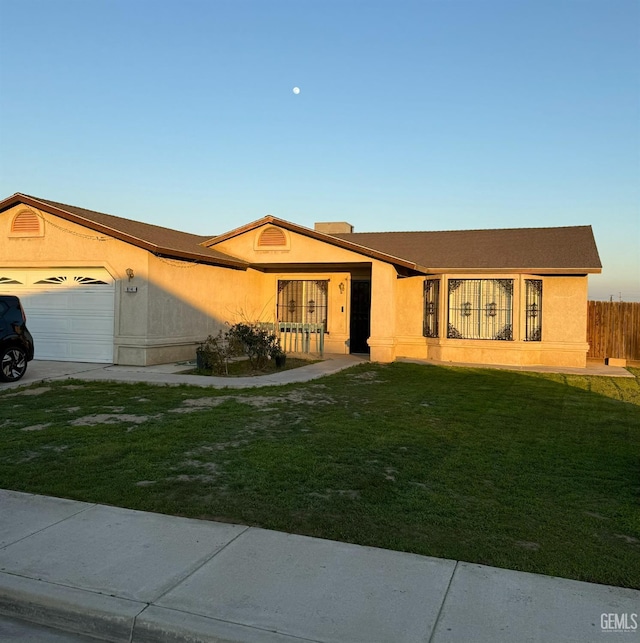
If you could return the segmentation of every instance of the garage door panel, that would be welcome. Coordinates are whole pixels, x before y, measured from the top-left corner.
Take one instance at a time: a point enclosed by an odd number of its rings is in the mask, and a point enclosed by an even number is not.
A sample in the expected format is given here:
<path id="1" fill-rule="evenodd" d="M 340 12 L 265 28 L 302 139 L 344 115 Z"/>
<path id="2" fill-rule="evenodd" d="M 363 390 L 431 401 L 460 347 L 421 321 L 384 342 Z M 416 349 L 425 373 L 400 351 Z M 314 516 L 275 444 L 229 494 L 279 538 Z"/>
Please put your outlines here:
<path id="1" fill-rule="evenodd" d="M 27 325 L 34 338 L 36 359 L 109 363 L 113 361 L 115 282 L 104 269 L 74 269 L 25 270 L 13 271 L 2 269 L 0 276 L 12 278 L 21 283 L 14 284 L 2 283 L 2 291 L 20 297 L 27 316 Z M 88 276 L 99 283 L 82 283 Z M 55 275 L 58 283 L 51 283 L 51 278 Z"/>

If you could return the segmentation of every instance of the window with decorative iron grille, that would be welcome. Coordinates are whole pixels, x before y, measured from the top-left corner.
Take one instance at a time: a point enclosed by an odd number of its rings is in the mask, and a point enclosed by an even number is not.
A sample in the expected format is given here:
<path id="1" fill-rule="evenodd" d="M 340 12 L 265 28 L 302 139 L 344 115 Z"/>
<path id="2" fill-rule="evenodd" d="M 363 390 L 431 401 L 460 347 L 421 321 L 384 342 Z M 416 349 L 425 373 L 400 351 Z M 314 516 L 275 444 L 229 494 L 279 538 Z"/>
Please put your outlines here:
<path id="1" fill-rule="evenodd" d="M 513 340 L 513 279 L 449 279 L 448 284 L 448 322 L 447 337 L 457 339 Z"/>
<path id="2" fill-rule="evenodd" d="M 328 280 L 278 280 L 277 316 L 278 322 L 302 323 L 323 325 L 325 333 L 327 329 L 327 322 Z"/>
<path id="3" fill-rule="evenodd" d="M 542 341 L 542 290 L 543 284 L 542 280 L 525 279 L 526 318 L 525 325 L 525 341 Z"/>
<path id="4" fill-rule="evenodd" d="M 435 338 L 439 336 L 438 318 L 439 314 L 440 279 L 426 279 L 424 283 L 424 306 L 423 329 L 423 335 L 426 337 L 431 337 Z"/>

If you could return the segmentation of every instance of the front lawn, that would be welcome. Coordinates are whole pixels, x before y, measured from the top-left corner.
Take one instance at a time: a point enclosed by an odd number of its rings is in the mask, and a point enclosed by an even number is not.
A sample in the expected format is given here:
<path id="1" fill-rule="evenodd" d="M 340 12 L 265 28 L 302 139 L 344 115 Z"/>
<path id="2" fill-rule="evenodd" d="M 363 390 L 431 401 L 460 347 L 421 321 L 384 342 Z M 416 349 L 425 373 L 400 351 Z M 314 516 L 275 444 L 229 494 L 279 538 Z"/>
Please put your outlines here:
<path id="1" fill-rule="evenodd" d="M 115 383 L 67 381 L 0 392 L 0 487 L 158 512 L 234 522 L 362 544 L 640 589 L 640 380 L 538 374 L 395 363 L 391 365 L 364 364 L 308 384 L 237 391 Z"/>

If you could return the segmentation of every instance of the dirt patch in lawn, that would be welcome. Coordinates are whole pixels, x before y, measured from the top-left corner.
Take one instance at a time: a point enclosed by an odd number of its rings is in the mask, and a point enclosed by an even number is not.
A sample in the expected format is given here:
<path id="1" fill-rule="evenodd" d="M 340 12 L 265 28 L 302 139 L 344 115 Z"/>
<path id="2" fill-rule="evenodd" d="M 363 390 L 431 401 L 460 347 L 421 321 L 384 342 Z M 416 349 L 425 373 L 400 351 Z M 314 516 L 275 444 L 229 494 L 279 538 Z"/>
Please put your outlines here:
<path id="1" fill-rule="evenodd" d="M 162 416 L 161 414 L 152 416 L 142 416 L 126 414 L 111 413 L 113 414 L 98 414 L 86 416 L 70 421 L 69 424 L 75 426 L 93 426 L 103 424 L 117 424 L 125 422 L 137 424 L 141 424 L 151 419 L 156 419 Z"/>
<path id="2" fill-rule="evenodd" d="M 306 391 L 292 391 L 284 395 L 266 396 L 246 396 L 234 395 L 185 399 L 182 403 L 184 406 L 169 410 L 173 413 L 188 413 L 217 407 L 226 402 L 231 401 L 261 409 L 268 410 L 274 405 L 278 404 L 287 403 L 309 405 L 328 405 L 337 403 L 334 398 L 320 394 L 313 394 Z"/>
<path id="3" fill-rule="evenodd" d="M 46 423 L 42 424 L 39 424 L 26 427 L 25 427 L 20 430 L 25 431 L 40 431 L 45 429 L 52 425 L 50 424 L 52 423 Z"/>
<path id="4" fill-rule="evenodd" d="M 9 397 L 24 396 L 36 396 L 41 395 L 50 391 L 52 387 L 39 387 L 37 388 L 27 389 L 19 391 L 15 393 L 6 394 L 4 397 L 9 398 Z"/>

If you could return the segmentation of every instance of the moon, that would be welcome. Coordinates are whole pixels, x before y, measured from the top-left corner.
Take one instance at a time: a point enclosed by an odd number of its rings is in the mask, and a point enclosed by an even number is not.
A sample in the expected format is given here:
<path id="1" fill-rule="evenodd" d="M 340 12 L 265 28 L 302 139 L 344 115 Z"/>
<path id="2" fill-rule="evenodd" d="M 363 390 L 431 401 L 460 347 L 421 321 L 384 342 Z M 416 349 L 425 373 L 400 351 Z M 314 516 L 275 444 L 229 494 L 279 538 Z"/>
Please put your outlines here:
<path id="1" fill-rule="evenodd" d="M 300 88 L 296 86 L 296 87 L 293 88 L 293 93 L 297 95 L 300 94 Z"/>

